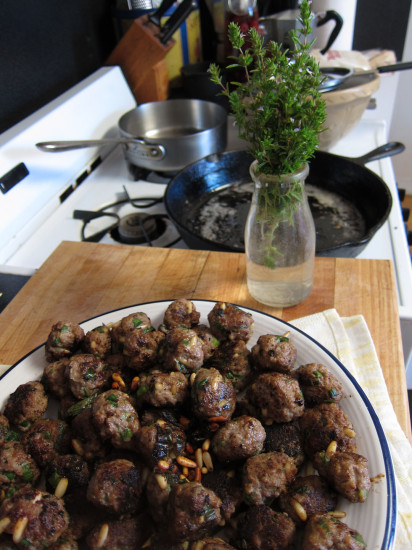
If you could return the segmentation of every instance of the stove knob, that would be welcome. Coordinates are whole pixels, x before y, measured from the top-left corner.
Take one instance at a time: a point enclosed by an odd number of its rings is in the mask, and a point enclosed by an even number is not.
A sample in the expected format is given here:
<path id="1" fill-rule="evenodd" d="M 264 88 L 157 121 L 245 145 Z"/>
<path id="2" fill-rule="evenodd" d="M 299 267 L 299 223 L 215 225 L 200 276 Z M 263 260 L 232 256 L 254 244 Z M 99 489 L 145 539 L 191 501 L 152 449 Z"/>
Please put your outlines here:
<path id="1" fill-rule="evenodd" d="M 403 208 L 402 209 L 402 216 L 404 221 L 407 222 L 409 218 L 410 214 L 410 208 L 405 208 L 407 207 Z"/>
<path id="2" fill-rule="evenodd" d="M 399 199 L 401 203 L 404 201 L 406 194 L 406 190 L 403 188 L 399 188 L 397 189 L 398 193 Z"/>

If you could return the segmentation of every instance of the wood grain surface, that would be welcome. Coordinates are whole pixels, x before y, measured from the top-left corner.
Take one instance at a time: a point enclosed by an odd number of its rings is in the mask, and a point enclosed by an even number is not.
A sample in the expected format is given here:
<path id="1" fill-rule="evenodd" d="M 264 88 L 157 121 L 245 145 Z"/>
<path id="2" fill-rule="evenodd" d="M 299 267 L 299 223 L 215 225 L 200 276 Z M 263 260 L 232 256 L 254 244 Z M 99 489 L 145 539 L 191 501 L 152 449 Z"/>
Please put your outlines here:
<path id="1" fill-rule="evenodd" d="M 46 340 L 52 324 L 59 320 L 69 320 L 79 322 L 111 310 L 149 301 L 185 298 L 227 301 L 269 313 L 287 321 L 335 307 L 340 316 L 363 315 L 371 332 L 393 405 L 401 426 L 411 441 L 411 429 L 395 282 L 392 262 L 384 260 L 365 260 L 338 258 L 316 258 L 315 281 L 311 295 L 299 305 L 284 310 L 261 305 L 248 294 L 245 277 L 245 262 L 243 254 L 85 243 L 63 242 L 48 259 L 0 315 L 0 364 L 12 364 Z"/>

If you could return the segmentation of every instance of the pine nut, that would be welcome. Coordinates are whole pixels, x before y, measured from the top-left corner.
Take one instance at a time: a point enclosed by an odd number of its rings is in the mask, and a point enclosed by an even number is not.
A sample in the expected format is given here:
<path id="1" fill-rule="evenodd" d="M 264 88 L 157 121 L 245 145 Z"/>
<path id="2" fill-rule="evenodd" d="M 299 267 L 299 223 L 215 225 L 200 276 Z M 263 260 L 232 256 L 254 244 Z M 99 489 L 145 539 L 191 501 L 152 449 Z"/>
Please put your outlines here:
<path id="1" fill-rule="evenodd" d="M 296 500 L 292 498 L 291 501 L 292 506 L 294 510 L 298 516 L 302 521 L 306 521 L 307 519 L 307 514 L 305 510 L 301 504 Z"/>
<path id="2" fill-rule="evenodd" d="M 189 468 L 185 466 L 182 469 L 182 471 L 183 475 L 188 476 L 189 474 Z"/>
<path id="3" fill-rule="evenodd" d="M 332 441 L 328 446 L 326 450 L 325 455 L 327 458 L 331 458 L 331 457 L 336 451 L 337 447 L 337 443 L 336 441 Z"/>
<path id="4" fill-rule="evenodd" d="M 63 497 L 67 490 L 68 484 L 68 478 L 64 477 L 59 480 L 59 481 L 55 489 L 54 495 L 59 498 Z"/>
<path id="5" fill-rule="evenodd" d="M 344 428 L 343 431 L 345 435 L 351 438 L 354 438 L 356 435 L 355 431 L 352 429 L 348 428 Z"/>
<path id="6" fill-rule="evenodd" d="M 178 456 L 176 460 L 178 464 L 182 466 L 186 466 L 188 468 L 196 468 L 197 466 L 196 462 L 188 458 L 181 455 L 179 456 Z"/>
<path id="7" fill-rule="evenodd" d="M 202 468 L 203 464 L 202 448 L 197 448 L 195 452 L 195 459 L 198 467 L 201 468 Z"/>
<path id="8" fill-rule="evenodd" d="M 203 451 L 208 451 L 210 447 L 210 439 L 207 439 L 203 441 L 202 448 Z"/>
<path id="9" fill-rule="evenodd" d="M 113 373 L 112 376 L 113 380 L 118 383 L 121 387 L 125 387 L 126 385 L 120 374 L 121 373 Z"/>
<path id="10" fill-rule="evenodd" d="M 5 517 L 0 520 L 0 534 L 4 532 L 4 531 L 10 523 L 11 522 L 10 518 L 6 517 Z"/>
<path id="11" fill-rule="evenodd" d="M 156 423 L 160 428 L 164 429 L 166 426 L 166 422 L 162 419 L 158 419 Z"/>
<path id="12" fill-rule="evenodd" d="M 209 471 L 213 471 L 213 462 L 210 454 L 208 451 L 204 451 L 206 452 L 203 452 L 203 462 L 206 467 L 208 470 Z"/>
<path id="13" fill-rule="evenodd" d="M 157 464 L 157 465 L 161 470 L 168 471 L 170 466 L 169 462 L 168 462 L 164 460 L 159 460 Z"/>
<path id="14" fill-rule="evenodd" d="M 109 526 L 106 522 L 105 524 L 103 524 L 99 532 L 98 540 L 96 544 L 97 548 L 102 548 L 106 541 L 108 536 L 109 530 Z"/>
<path id="15" fill-rule="evenodd" d="M 346 516 L 346 512 L 338 510 L 335 510 L 328 512 L 328 515 L 335 518 L 345 518 Z"/>
<path id="16" fill-rule="evenodd" d="M 195 470 L 195 472 L 194 481 L 199 482 L 201 481 L 201 469 L 197 467 Z"/>
<path id="17" fill-rule="evenodd" d="M 201 469 L 201 473 L 203 474 L 207 474 L 208 472 L 208 470 L 204 465 Z"/>
<path id="18" fill-rule="evenodd" d="M 195 381 L 196 375 L 196 374 L 194 371 L 190 376 L 190 385 L 193 386 Z"/>
<path id="19" fill-rule="evenodd" d="M 76 439 L 73 439 L 72 441 L 72 445 L 75 452 L 77 454 L 80 456 L 82 456 L 84 455 L 84 451 L 82 446 L 80 442 Z"/>
<path id="20" fill-rule="evenodd" d="M 140 379 L 138 376 L 136 376 L 132 379 L 131 384 L 131 390 L 134 391 L 138 388 L 139 383 Z"/>
<path id="21" fill-rule="evenodd" d="M 13 534 L 13 541 L 15 544 L 19 544 L 23 537 L 24 532 L 26 528 L 28 522 L 28 518 L 26 517 L 21 517 L 17 519 L 14 529 Z"/>

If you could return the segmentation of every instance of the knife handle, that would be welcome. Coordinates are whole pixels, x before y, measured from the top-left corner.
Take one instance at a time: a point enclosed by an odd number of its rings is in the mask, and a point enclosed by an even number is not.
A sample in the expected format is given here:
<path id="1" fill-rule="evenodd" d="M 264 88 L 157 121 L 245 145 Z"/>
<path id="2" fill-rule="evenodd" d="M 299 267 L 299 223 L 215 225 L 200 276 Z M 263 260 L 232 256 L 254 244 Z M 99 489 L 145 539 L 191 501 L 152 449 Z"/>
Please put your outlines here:
<path id="1" fill-rule="evenodd" d="M 149 15 L 148 20 L 152 23 L 159 27 L 160 27 L 161 23 L 161 19 L 166 12 L 167 12 L 170 7 L 172 7 L 175 2 L 175 0 L 163 0 L 158 9 L 154 12 Z"/>

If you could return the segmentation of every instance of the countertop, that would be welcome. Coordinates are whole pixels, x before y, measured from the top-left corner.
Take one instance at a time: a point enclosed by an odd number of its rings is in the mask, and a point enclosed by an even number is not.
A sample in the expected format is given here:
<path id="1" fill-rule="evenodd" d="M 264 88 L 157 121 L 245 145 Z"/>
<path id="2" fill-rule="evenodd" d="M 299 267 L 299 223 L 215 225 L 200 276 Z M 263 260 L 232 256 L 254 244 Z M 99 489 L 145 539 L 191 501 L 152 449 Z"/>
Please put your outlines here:
<path id="1" fill-rule="evenodd" d="M 174 299 L 179 298 L 221 300 L 256 309 L 288 321 L 334 307 L 340 316 L 363 315 L 373 338 L 393 406 L 401 427 L 411 442 L 411 429 L 393 264 L 387 260 L 369 260 L 317 257 L 315 261 L 315 281 L 312 293 L 304 302 L 291 308 L 281 309 L 265 306 L 257 302 L 249 295 L 246 284 L 244 254 L 126 246 L 90 243 L 63 242 L 30 279 L 0 315 L 0 364 L 12 364 L 46 340 L 52 324 L 62 319 L 78 322 L 111 310 L 149 301 Z"/>

